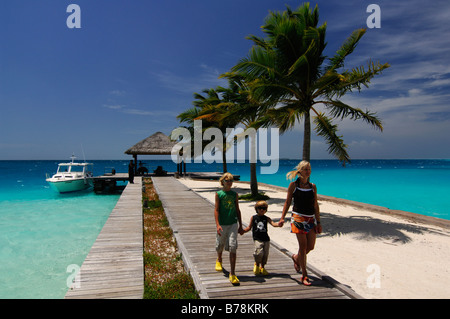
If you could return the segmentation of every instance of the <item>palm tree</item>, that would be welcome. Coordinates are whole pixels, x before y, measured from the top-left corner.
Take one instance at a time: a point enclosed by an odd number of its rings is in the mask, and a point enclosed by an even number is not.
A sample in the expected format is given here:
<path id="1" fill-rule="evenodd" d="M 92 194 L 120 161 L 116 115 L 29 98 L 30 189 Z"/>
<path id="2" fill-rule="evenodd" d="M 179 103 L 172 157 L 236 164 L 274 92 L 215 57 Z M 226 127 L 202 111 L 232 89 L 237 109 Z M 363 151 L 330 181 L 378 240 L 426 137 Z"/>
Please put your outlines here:
<path id="1" fill-rule="evenodd" d="M 202 141 L 196 141 L 196 135 L 194 131 L 194 123 L 195 119 L 199 116 L 199 113 L 201 108 L 199 107 L 191 107 L 177 116 L 177 118 L 181 123 L 185 123 L 188 125 L 183 127 L 189 131 L 191 139 L 190 145 L 191 144 L 190 150 L 191 152 L 190 157 L 194 157 L 199 154 L 195 154 L 195 147 L 196 143 L 201 143 L 201 148 L 203 152 L 204 146 L 203 139 L 200 140 Z M 194 97 L 196 93 L 195 92 Z"/>
<path id="2" fill-rule="evenodd" d="M 249 92 L 249 87 L 241 76 L 234 74 L 225 74 L 220 77 L 227 77 L 229 86 L 226 88 L 219 87 L 218 90 L 223 93 L 224 98 L 227 102 L 225 110 L 219 108 L 217 113 L 220 118 L 225 118 L 236 126 L 240 123 L 244 125 L 246 129 L 252 127 L 259 115 L 260 108 L 250 99 Z M 252 141 L 250 141 L 250 181 L 251 197 L 255 199 L 259 197 L 256 169 L 256 145 L 252 145 Z"/>
<path id="3" fill-rule="evenodd" d="M 191 132 L 191 137 L 194 136 L 193 131 L 194 120 L 202 120 L 203 127 L 219 127 L 224 133 L 229 128 L 234 128 L 241 122 L 246 128 L 251 127 L 257 118 L 258 108 L 249 98 L 249 90 L 245 83 L 243 78 L 236 75 L 226 74 L 221 77 L 228 77 L 228 87 L 218 87 L 214 89 L 205 89 L 201 92 L 205 95 L 194 93 L 195 100 L 193 103 L 194 107 L 187 110 L 176 117 L 181 121 L 190 124 L 188 128 Z M 250 162 L 250 180 L 251 196 L 256 199 L 259 195 L 256 172 L 256 163 Z M 222 152 L 225 173 L 227 170 L 226 159 L 225 152 Z M 223 142 L 224 150 L 231 146 L 227 144 L 224 136 Z M 206 144 L 204 142 L 202 150 Z M 255 151 L 256 149 L 249 152 Z"/>
<path id="4" fill-rule="evenodd" d="M 194 107 L 187 110 L 176 117 L 181 121 L 179 122 L 186 122 L 192 127 L 195 120 L 201 120 L 203 130 L 210 128 L 218 128 L 222 133 L 222 143 L 217 145 L 222 145 L 222 150 L 223 173 L 227 172 L 226 148 L 226 128 L 231 127 L 235 127 L 237 123 L 223 115 L 226 111 L 227 106 L 230 104 L 221 96 L 223 92 L 223 88 L 219 87 L 217 89 L 205 89 L 201 92 L 205 95 L 194 93 L 195 100 L 193 102 Z M 208 142 L 202 140 L 202 153 Z"/>
<path id="5" fill-rule="evenodd" d="M 353 51 L 366 30 L 360 29 L 354 31 L 332 58 L 328 58 L 328 64 L 324 66 L 326 58 L 322 55 L 325 47 L 326 22 L 318 27 L 318 5 L 312 11 L 307 2 L 293 12 L 288 6 L 285 12 L 271 12 L 266 19 L 262 29 L 268 37 L 262 38 L 251 35 L 247 38 L 255 42 L 248 55 L 232 68 L 232 72 L 242 75 L 250 85 L 252 98 L 264 105 L 264 114 L 256 123 L 260 126 L 278 126 L 281 133 L 293 128 L 298 121 L 304 119 L 303 159 L 310 160 L 311 123 L 310 114 L 314 114 L 313 120 L 317 134 L 325 139 L 329 146 L 328 151 L 335 156 L 344 164 L 350 161 L 342 136 L 337 136 L 337 125 L 333 124 L 332 119 L 349 117 L 354 120 L 363 120 L 381 131 L 383 128 L 381 122 L 374 113 L 350 106 L 339 100 L 345 94 L 354 90 L 360 91 L 363 86 L 367 87 L 371 79 L 390 65 L 370 62 L 367 69 L 363 66 L 348 70 L 343 68 L 345 59 Z M 316 108 L 319 104 L 324 106 L 328 115 Z"/>

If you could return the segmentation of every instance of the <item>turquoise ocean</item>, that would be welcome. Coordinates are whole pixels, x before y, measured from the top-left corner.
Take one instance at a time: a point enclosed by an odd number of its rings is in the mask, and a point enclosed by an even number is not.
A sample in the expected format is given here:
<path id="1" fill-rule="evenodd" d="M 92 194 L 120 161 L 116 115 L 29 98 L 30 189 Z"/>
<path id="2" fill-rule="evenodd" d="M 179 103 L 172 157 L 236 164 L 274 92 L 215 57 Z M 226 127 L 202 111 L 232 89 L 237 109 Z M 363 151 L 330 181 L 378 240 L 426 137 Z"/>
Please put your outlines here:
<path id="1" fill-rule="evenodd" d="M 46 173 L 52 174 L 56 171 L 58 160 L 50 161 L 0 161 L 0 298 L 27 298 L 62 299 L 67 291 L 67 280 L 73 276 L 75 268 L 81 265 L 118 199 L 120 195 L 96 195 L 91 191 L 60 195 L 51 190 L 45 180 Z M 354 160 L 344 168 L 336 160 L 311 160 L 312 170 L 311 181 L 316 184 L 320 194 L 357 201 L 420 214 L 450 220 L 450 160 Z M 280 160 L 278 173 L 264 176 L 258 167 L 258 182 L 286 187 L 290 184 L 285 175 L 298 164 L 299 160 Z M 94 163 L 94 175 L 100 175 L 114 167 L 117 172 L 127 172 L 128 160 L 105 161 L 89 161 Z M 161 164 L 166 171 L 176 171 L 176 164 L 169 160 L 154 160 L 142 158 L 142 162 L 151 171 Z M 228 171 L 241 176 L 241 180 L 250 181 L 249 164 L 228 163 Z M 222 163 L 201 164 L 187 163 L 187 171 L 222 171 Z"/>

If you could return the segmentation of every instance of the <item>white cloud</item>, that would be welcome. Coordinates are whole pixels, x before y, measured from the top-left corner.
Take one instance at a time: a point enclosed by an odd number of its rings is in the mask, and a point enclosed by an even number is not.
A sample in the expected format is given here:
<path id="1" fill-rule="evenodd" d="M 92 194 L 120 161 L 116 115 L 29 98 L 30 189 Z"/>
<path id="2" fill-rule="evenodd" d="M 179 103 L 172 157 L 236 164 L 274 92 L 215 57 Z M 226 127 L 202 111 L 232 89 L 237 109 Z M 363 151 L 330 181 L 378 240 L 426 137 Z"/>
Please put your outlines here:
<path id="1" fill-rule="evenodd" d="M 123 105 L 103 105 L 103 107 L 113 110 L 118 111 L 125 114 L 135 115 L 146 116 L 165 116 L 176 117 L 178 114 L 175 112 L 170 110 L 166 110 L 159 108 L 151 108 L 145 109 L 131 108 L 127 106 Z"/>
<path id="2" fill-rule="evenodd" d="M 415 88 L 413 89 L 408 90 L 409 97 L 410 96 L 419 96 L 423 91 L 420 89 Z"/>
<path id="3" fill-rule="evenodd" d="M 199 72 L 195 74 L 184 75 L 176 74 L 170 71 L 165 71 L 157 73 L 153 73 L 160 85 L 173 91 L 184 94 L 192 94 L 196 92 L 200 92 L 206 88 L 212 88 L 226 84 L 226 80 L 217 78 L 222 74 L 218 70 L 205 64 L 201 64 L 199 67 Z"/>
<path id="4" fill-rule="evenodd" d="M 122 90 L 115 90 L 108 92 L 112 95 L 121 97 L 126 95 L 126 91 Z"/>
<path id="5" fill-rule="evenodd" d="M 165 116 L 176 117 L 177 114 L 175 112 L 171 111 L 166 111 L 158 109 L 157 111 L 152 111 L 143 109 L 129 108 L 125 108 L 123 111 L 124 113 L 133 115 L 152 116 Z"/>
<path id="6" fill-rule="evenodd" d="M 103 105 L 103 107 L 108 108 L 114 110 L 119 110 L 124 108 L 124 106 L 122 105 Z"/>

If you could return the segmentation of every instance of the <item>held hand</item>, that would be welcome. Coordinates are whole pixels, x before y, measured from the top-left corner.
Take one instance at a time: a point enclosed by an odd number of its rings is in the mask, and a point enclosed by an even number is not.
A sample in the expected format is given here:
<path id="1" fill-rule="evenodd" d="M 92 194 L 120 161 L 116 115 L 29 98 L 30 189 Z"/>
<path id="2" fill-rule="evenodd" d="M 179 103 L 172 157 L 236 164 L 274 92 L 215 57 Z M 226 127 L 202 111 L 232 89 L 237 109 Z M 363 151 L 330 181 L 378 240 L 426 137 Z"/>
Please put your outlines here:
<path id="1" fill-rule="evenodd" d="M 322 233 L 322 228 L 321 224 L 318 224 L 315 228 L 315 232 L 318 234 Z"/>
<path id="2" fill-rule="evenodd" d="M 281 227 L 284 225 L 284 219 L 280 219 L 279 223 L 278 221 L 278 226 Z"/>

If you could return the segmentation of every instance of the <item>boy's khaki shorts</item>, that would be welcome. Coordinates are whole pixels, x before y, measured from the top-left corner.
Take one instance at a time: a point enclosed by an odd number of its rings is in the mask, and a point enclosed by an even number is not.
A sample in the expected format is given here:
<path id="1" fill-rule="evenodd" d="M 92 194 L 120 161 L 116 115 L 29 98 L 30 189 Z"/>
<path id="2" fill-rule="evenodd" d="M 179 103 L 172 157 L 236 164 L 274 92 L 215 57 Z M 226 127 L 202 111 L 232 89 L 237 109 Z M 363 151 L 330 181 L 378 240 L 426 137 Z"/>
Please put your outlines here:
<path id="1" fill-rule="evenodd" d="M 234 223 L 236 224 L 228 225 L 221 225 L 221 226 L 223 230 L 221 235 L 216 234 L 216 251 L 218 252 L 222 252 L 224 248 L 225 250 L 230 252 L 231 253 L 236 253 L 238 245 L 237 241 L 238 227 L 238 223 Z"/>
<path id="2" fill-rule="evenodd" d="M 267 264 L 267 262 L 269 254 L 270 245 L 270 241 L 264 241 L 254 240 L 254 245 L 255 249 L 253 255 L 256 263 L 259 264 Z"/>

